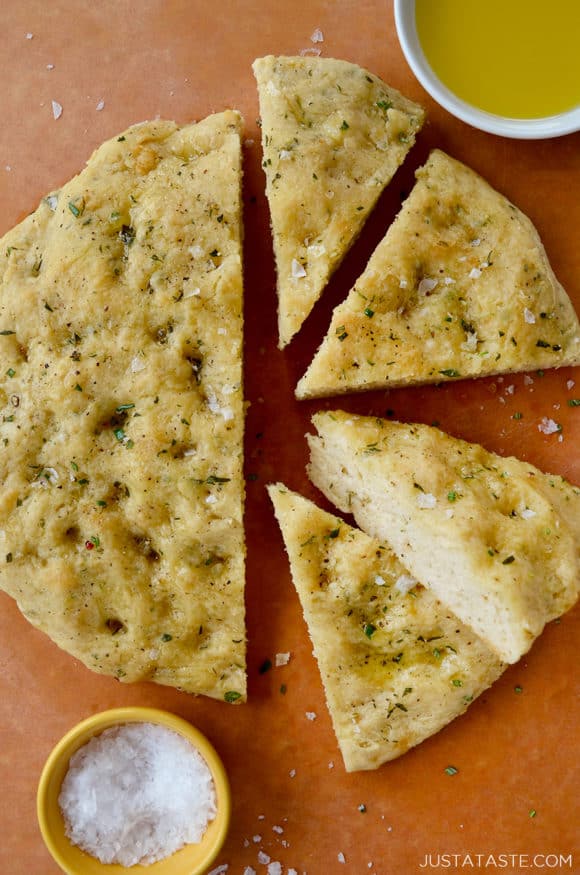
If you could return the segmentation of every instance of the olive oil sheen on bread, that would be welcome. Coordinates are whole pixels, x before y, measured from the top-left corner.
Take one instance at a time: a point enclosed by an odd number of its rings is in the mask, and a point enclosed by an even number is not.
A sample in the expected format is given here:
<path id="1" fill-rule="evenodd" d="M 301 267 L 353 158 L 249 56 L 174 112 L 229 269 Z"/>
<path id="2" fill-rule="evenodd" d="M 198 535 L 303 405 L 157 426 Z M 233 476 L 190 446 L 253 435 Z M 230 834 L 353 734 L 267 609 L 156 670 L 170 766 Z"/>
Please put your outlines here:
<path id="1" fill-rule="evenodd" d="M 580 54 L 578 50 L 578 35 L 580 31 L 580 3 L 576 0 L 497 0 L 436 0 L 416 0 L 416 29 L 424 53 L 430 65 L 443 84 L 469 104 L 491 113 L 517 119 L 546 117 L 570 110 L 580 104 Z"/>

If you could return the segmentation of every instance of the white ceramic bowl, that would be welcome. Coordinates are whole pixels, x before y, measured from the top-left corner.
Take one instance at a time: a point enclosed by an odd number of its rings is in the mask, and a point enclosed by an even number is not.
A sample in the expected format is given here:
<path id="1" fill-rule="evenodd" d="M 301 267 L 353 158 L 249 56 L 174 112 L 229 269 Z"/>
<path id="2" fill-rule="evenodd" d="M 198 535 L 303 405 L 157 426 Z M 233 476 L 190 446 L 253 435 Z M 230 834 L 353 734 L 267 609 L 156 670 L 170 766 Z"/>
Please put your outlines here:
<path id="1" fill-rule="evenodd" d="M 580 130 L 580 107 L 549 117 L 529 119 L 516 119 L 493 114 L 477 108 L 458 98 L 436 75 L 425 57 L 418 38 L 415 21 L 415 0 L 394 0 L 396 29 L 403 52 L 414 74 L 433 99 L 453 115 L 470 125 L 484 131 L 506 137 L 524 139 L 541 139 L 560 136 Z"/>

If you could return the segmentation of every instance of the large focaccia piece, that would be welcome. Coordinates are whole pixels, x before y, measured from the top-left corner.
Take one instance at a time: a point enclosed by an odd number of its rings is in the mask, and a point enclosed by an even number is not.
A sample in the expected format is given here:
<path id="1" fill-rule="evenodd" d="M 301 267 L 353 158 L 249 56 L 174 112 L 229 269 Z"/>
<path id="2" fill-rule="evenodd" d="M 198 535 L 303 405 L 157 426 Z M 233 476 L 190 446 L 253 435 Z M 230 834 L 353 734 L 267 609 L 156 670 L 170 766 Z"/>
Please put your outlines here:
<path id="1" fill-rule="evenodd" d="M 43 201 L 35 212 L 5 236 L 0 245 L 1 434 L 4 446 L 0 462 L 1 587 L 14 597 L 27 619 L 92 669 L 130 682 L 147 679 L 220 698 L 245 697 L 244 544 L 242 521 L 242 289 L 240 203 L 240 115 L 226 111 L 184 128 L 164 120 L 135 126 L 98 148 L 80 174 Z"/>
<path id="2" fill-rule="evenodd" d="M 482 638 L 504 662 L 515 662 L 530 646 L 545 624 L 570 608 L 577 598 L 580 584 L 580 490 L 558 477 L 543 473 L 516 458 L 504 458 L 425 425 L 410 425 L 336 411 L 316 414 L 313 420 L 319 436 L 309 436 L 311 455 L 309 473 L 314 483 L 342 510 L 353 513 L 360 528 L 389 544 L 410 573 L 433 592 L 451 611 Z"/>
<path id="3" fill-rule="evenodd" d="M 253 67 L 258 86 L 267 195 L 269 202 L 277 271 L 279 346 L 284 347 L 298 330 L 321 294 L 328 280 L 356 238 L 381 193 L 407 155 L 423 122 L 423 110 L 366 70 L 346 61 L 312 57 L 268 57 L 255 60 Z"/>
<path id="4" fill-rule="evenodd" d="M 412 578 L 388 547 L 321 509 L 309 501 L 279 484 L 268 487 L 289 556 L 293 581 L 299 595 L 323 681 L 329 710 L 347 771 L 372 768 L 397 757 L 446 725 L 468 707 L 469 703 L 499 676 L 504 666 L 481 640 L 443 607 L 433 594 Z"/>
<path id="5" fill-rule="evenodd" d="M 417 172 L 417 183 L 346 300 L 335 309 L 328 332 L 305 375 L 298 384 L 297 397 L 302 398 L 551 367 L 580 364 L 580 324 L 568 296 L 553 273 L 540 238 L 529 219 L 471 169 L 438 150 L 433 152 L 425 166 Z"/>

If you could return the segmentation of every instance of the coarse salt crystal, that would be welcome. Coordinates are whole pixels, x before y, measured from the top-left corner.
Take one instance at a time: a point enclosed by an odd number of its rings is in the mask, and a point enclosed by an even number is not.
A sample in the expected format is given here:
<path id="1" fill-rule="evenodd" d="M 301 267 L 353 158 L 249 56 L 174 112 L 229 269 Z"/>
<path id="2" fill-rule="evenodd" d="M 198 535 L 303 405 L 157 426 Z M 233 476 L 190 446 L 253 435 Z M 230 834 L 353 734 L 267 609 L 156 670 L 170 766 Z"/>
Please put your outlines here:
<path id="1" fill-rule="evenodd" d="M 284 666 L 288 664 L 290 660 L 290 656 L 291 656 L 290 652 L 281 652 L 275 654 L 275 666 L 278 667 Z"/>
<path id="2" fill-rule="evenodd" d="M 408 282 L 405 278 L 401 278 L 399 281 L 399 288 L 404 289 L 408 287 Z"/>
<path id="3" fill-rule="evenodd" d="M 514 384 L 511 384 L 505 388 L 505 394 L 508 395 L 513 395 L 515 392 L 515 388 Z"/>
<path id="4" fill-rule="evenodd" d="M 456 280 L 451 277 L 445 277 L 444 280 L 445 285 L 447 285 L 454 284 Z"/>
<path id="5" fill-rule="evenodd" d="M 312 34 L 310 38 L 313 43 L 317 43 L 322 42 L 324 41 L 324 37 L 322 31 L 318 28 L 316 28 Z"/>
<path id="6" fill-rule="evenodd" d="M 333 761 L 329 761 L 328 765 L 328 769 L 333 769 L 334 767 L 334 763 Z"/>
<path id="7" fill-rule="evenodd" d="M 420 493 L 417 497 L 417 504 L 419 508 L 424 509 L 432 509 L 436 506 L 437 502 L 436 498 L 433 494 L 427 493 Z"/>
<path id="8" fill-rule="evenodd" d="M 309 48 L 304 48 L 299 51 L 300 56 L 321 56 L 321 49 L 314 47 L 307 47 Z"/>
<path id="9" fill-rule="evenodd" d="M 25 36 L 26 39 L 28 40 L 32 40 L 33 38 L 33 33 L 29 32 L 27 32 Z"/>
<path id="10" fill-rule="evenodd" d="M 473 352 L 477 350 L 478 338 L 476 332 L 468 332 L 466 336 L 465 342 L 461 345 L 462 349 L 469 352 Z"/>
<path id="11" fill-rule="evenodd" d="M 58 120 L 61 116 L 63 111 L 63 108 L 61 104 L 54 100 L 51 100 L 53 116 L 54 120 Z"/>
<path id="12" fill-rule="evenodd" d="M 295 770 L 294 768 L 289 771 L 289 777 L 294 778 L 296 775 L 296 768 Z"/>
<path id="13" fill-rule="evenodd" d="M 306 277 L 307 273 L 304 267 L 297 259 L 293 259 L 291 265 L 292 278 L 301 278 Z"/>
<path id="14" fill-rule="evenodd" d="M 419 293 L 428 293 L 432 291 L 438 284 L 438 280 L 434 278 L 425 277 L 419 282 L 418 289 Z"/>
<path id="15" fill-rule="evenodd" d="M 205 500 L 207 504 L 213 504 L 217 503 L 218 500 L 216 496 L 212 494 L 211 494 L 207 496 Z"/>
<path id="16" fill-rule="evenodd" d="M 523 380 L 524 385 L 528 386 L 533 385 L 534 381 L 532 377 L 528 375 L 524 375 Z"/>
<path id="17" fill-rule="evenodd" d="M 186 299 L 193 297 L 199 297 L 201 293 L 201 289 L 198 287 L 194 287 L 196 288 L 189 289 L 185 291 L 184 290 L 183 298 Z"/>
<path id="18" fill-rule="evenodd" d="M 219 327 L 217 331 L 218 335 L 223 336 L 227 335 L 227 329 L 223 327 Z"/>
<path id="19" fill-rule="evenodd" d="M 221 864 L 210 871 L 207 875 L 225 875 L 229 868 L 229 864 Z"/>
<path id="20" fill-rule="evenodd" d="M 72 757 L 60 792 L 59 801 L 69 839 L 104 863 L 119 863 L 124 866 L 154 862 L 170 855 L 187 843 L 198 843 L 216 812 L 216 793 L 209 767 L 198 751 L 183 737 L 168 728 L 148 723 L 134 723 L 114 727 L 93 738 Z"/>
<path id="21" fill-rule="evenodd" d="M 268 864 L 267 871 L 268 875 L 282 875 L 282 868 L 281 863 L 277 861 L 273 861 Z"/>
<path id="22" fill-rule="evenodd" d="M 380 575 L 376 575 L 374 579 L 375 584 L 379 586 L 384 586 L 386 582 L 384 578 Z"/>
<path id="23" fill-rule="evenodd" d="M 53 70 L 55 65 L 50 63 L 46 65 L 46 69 L 49 71 Z"/>
<path id="24" fill-rule="evenodd" d="M 55 211 L 57 207 L 58 201 L 58 195 L 48 195 L 45 200 L 51 211 Z"/>
<path id="25" fill-rule="evenodd" d="M 288 875 L 298 875 L 298 874 L 297 870 L 293 868 L 289 868 L 287 874 Z M 306 873 L 304 874 L 306 875 Z"/>
<path id="26" fill-rule="evenodd" d="M 575 385 L 575 381 L 573 380 L 568 380 L 566 384 L 566 388 L 569 390 L 571 390 Z"/>
<path id="27" fill-rule="evenodd" d="M 520 516 L 524 519 L 530 519 L 536 516 L 536 512 L 534 510 L 527 508 L 525 508 L 520 512 Z"/>
<path id="28" fill-rule="evenodd" d="M 257 844 L 261 842 L 262 838 L 263 837 L 259 834 L 257 834 L 252 837 L 252 841 Z"/>
<path id="29" fill-rule="evenodd" d="M 304 713 L 306 717 L 309 721 L 313 721 L 315 720 L 317 716 L 316 712 L 312 712 L 308 711 Z"/>
<path id="30" fill-rule="evenodd" d="M 468 276 L 473 279 L 478 278 L 481 276 L 481 271 L 479 268 L 473 267 Z"/>
<path id="31" fill-rule="evenodd" d="M 347 861 L 343 852 L 339 852 L 337 856 L 338 862 L 343 864 Z"/>
<path id="32" fill-rule="evenodd" d="M 204 250 L 203 249 L 199 244 L 196 244 L 188 248 L 189 255 L 190 254 L 194 257 L 200 257 L 204 254 Z"/>
<path id="33" fill-rule="evenodd" d="M 524 319 L 526 323 L 531 324 L 535 324 L 536 320 L 535 316 L 532 311 L 527 308 L 524 308 Z"/>
<path id="34" fill-rule="evenodd" d="M 273 96 L 277 96 L 281 93 L 273 81 L 274 80 L 269 80 L 266 85 L 265 89 L 267 94 Z"/>
<path id="35" fill-rule="evenodd" d="M 96 106 L 96 111 L 101 111 L 103 110 L 105 105 L 105 101 L 102 99 L 100 100 L 99 100 Z"/>
<path id="36" fill-rule="evenodd" d="M 256 870 L 249 866 L 246 866 L 244 870 L 243 875 L 256 875 Z"/>
<path id="37" fill-rule="evenodd" d="M 454 512 L 453 510 L 449 508 L 450 509 L 446 509 L 445 514 L 448 519 L 450 519 L 454 517 Z"/>
<path id="38" fill-rule="evenodd" d="M 255 142 L 256 141 L 252 138 L 246 138 L 244 141 L 244 146 L 249 148 L 253 146 Z"/>
<path id="39" fill-rule="evenodd" d="M 479 238 L 475 238 L 471 241 L 471 245 L 475 247 L 480 245 L 481 241 L 481 239 Z"/>
<path id="40" fill-rule="evenodd" d="M 278 834 L 283 834 L 284 831 L 282 827 L 278 825 L 273 825 L 271 830 Z"/>
<path id="41" fill-rule="evenodd" d="M 286 149 L 282 149 L 279 153 L 279 159 L 282 160 L 288 160 L 291 156 L 292 155 L 291 151 Z"/>
<path id="42" fill-rule="evenodd" d="M 538 425 L 538 430 L 544 434 L 549 435 L 561 431 L 561 426 L 558 425 L 554 420 L 547 417 L 543 417 L 541 421 Z"/>
<path id="43" fill-rule="evenodd" d="M 131 370 L 134 374 L 142 371 L 145 369 L 146 365 L 142 358 L 135 356 L 131 362 Z"/>
<path id="44" fill-rule="evenodd" d="M 322 256 L 326 254 L 326 247 L 322 244 L 312 244 L 307 247 L 308 256 L 317 258 Z"/>
<path id="45" fill-rule="evenodd" d="M 417 580 L 413 577 L 408 575 L 400 575 L 397 580 L 395 584 L 395 589 L 402 594 L 406 594 L 417 584 Z"/>
<path id="46" fill-rule="evenodd" d="M 267 854 L 261 850 L 258 853 L 258 862 L 264 865 L 268 864 L 271 860 L 271 857 Z"/>

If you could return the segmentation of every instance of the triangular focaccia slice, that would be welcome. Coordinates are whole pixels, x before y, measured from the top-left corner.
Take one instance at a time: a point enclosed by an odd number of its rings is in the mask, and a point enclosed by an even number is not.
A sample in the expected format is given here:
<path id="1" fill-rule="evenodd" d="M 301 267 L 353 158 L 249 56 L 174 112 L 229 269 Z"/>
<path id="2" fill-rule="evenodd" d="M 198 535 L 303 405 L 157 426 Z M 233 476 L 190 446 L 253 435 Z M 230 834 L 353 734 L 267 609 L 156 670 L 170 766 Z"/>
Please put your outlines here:
<path id="1" fill-rule="evenodd" d="M 335 309 L 328 332 L 305 375 L 298 383 L 296 395 L 301 398 L 482 376 L 492 374 L 580 364 L 580 324 L 568 296 L 553 273 L 538 234 L 529 219 L 472 170 L 442 152 L 434 150 L 425 166 L 417 171 L 417 183 L 346 300 Z"/>
<path id="2" fill-rule="evenodd" d="M 279 484 L 268 487 L 289 556 L 293 581 L 299 595 L 323 681 L 329 710 L 347 771 L 371 769 L 406 752 L 465 711 L 471 701 L 499 677 L 504 666 L 481 640 L 439 603 L 434 595 L 415 581 L 389 548 Z"/>
<path id="3" fill-rule="evenodd" d="M 135 126 L 98 148 L 80 174 L 43 201 L 35 212 L 6 235 L 0 243 L 1 436 L 5 447 L 0 463 L 1 587 L 14 597 L 27 618 L 90 668 L 126 681 L 149 680 L 232 701 L 245 698 L 244 545 L 242 522 L 242 316 L 240 115 L 227 111 L 185 128 L 163 120 Z"/>
<path id="4" fill-rule="evenodd" d="M 277 271 L 279 346 L 284 347 L 298 330 L 320 296 L 331 274 L 338 266 L 357 236 L 383 190 L 407 155 L 423 122 L 423 110 L 372 74 L 349 62 L 326 58 L 269 56 L 255 61 L 253 67 L 258 86 L 267 195 L 269 202 Z"/>
<path id="5" fill-rule="evenodd" d="M 363 530 L 389 544 L 411 574 L 432 591 L 452 612 L 479 635 L 505 662 L 515 662 L 531 645 L 546 623 L 569 609 L 577 599 L 580 582 L 580 490 L 559 477 L 546 474 L 513 457 L 504 458 L 425 425 L 398 423 L 336 411 L 316 414 L 313 420 L 319 436 L 309 436 L 311 455 L 309 474 L 316 486 L 343 511 L 351 512 Z"/>

